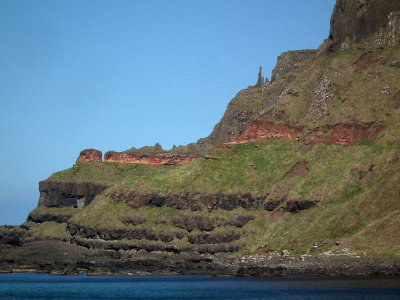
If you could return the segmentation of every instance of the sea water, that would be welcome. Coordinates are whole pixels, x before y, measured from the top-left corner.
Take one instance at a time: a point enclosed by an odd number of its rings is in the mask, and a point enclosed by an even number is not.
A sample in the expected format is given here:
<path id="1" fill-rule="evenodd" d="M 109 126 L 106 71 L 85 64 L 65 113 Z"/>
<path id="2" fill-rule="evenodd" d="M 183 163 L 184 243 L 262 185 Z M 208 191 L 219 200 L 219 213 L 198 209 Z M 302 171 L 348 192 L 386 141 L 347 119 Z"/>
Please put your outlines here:
<path id="1" fill-rule="evenodd" d="M 0 274 L 0 299 L 400 299 L 400 279 L 335 279 L 263 278 L 239 278 L 233 277 L 217 278 L 202 276 L 170 276 L 146 275 L 122 276 L 118 275 L 110 276 L 89 276 L 85 275 L 71 276 L 56 276 L 47 274 L 19 273 L 14 274 Z"/>

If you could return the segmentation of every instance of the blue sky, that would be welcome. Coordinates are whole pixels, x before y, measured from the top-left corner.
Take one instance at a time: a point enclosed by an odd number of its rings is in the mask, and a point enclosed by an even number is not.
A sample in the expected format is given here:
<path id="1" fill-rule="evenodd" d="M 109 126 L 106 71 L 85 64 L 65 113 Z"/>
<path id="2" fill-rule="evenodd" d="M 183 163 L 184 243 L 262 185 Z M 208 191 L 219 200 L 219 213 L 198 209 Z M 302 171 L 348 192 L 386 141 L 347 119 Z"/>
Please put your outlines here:
<path id="1" fill-rule="evenodd" d="M 269 77 L 279 54 L 289 50 L 317 48 L 328 35 L 330 18 L 335 0 L 212 0 L 156 1 L 46 0 L 31 1 L 1 0 L 0 5 L 0 130 L 2 144 L 0 148 L 1 165 L 0 182 L 0 224 L 20 224 L 38 203 L 38 182 L 47 178 L 54 172 L 71 167 L 82 149 L 95 148 L 105 152 L 109 150 L 122 151 L 130 148 L 161 143 L 164 149 L 193 142 L 208 135 L 219 120 L 231 98 L 240 90 L 256 83 L 258 67 L 262 65 L 264 75 Z"/>

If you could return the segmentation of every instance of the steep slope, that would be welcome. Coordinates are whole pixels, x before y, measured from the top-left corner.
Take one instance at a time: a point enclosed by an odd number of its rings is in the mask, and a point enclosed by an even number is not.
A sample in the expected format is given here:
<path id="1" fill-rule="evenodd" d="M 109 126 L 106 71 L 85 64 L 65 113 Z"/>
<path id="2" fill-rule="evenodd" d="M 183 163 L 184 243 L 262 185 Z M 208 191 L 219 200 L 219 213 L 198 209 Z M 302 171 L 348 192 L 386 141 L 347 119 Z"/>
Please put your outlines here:
<path id="1" fill-rule="evenodd" d="M 400 274 L 400 261 L 396 258 L 400 252 L 400 87 L 400 18 L 398 1 L 338 1 L 332 16 L 330 37 L 319 49 L 286 52 L 279 57 L 270 82 L 262 79 L 261 72 L 256 86 L 241 90 L 229 104 L 223 117 L 208 137 L 193 144 L 164 151 L 159 145 L 117 153 L 108 151 L 103 162 L 101 153 L 93 149 L 84 150 L 72 168 L 54 174 L 40 185 L 41 196 L 38 207 L 31 212 L 23 228 L 3 228 L 0 234 L 5 242 L 1 253 L 11 253 L 17 249 L 34 249 L 46 247 L 55 253 L 68 249 L 82 256 L 79 261 L 55 257 L 49 268 L 55 268 L 61 272 L 82 268 L 91 272 L 143 271 L 175 273 L 208 273 L 212 270 L 219 274 L 262 274 L 267 276 L 296 274 L 347 275 Z M 0 269 L 15 268 L 19 260 L 11 254 L 12 258 L 0 260 Z M 354 257 L 392 257 L 381 261 Z M 35 256 L 33 265 L 44 263 Z"/>

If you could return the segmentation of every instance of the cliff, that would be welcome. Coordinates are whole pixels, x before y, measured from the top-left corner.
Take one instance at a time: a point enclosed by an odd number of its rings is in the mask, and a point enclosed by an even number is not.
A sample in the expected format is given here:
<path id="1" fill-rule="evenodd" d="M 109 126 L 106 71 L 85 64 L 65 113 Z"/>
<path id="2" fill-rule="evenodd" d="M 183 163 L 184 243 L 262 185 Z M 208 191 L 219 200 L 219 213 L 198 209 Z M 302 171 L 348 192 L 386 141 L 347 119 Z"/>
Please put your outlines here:
<path id="1" fill-rule="evenodd" d="M 338 0 L 334 8 L 331 20 L 331 25 L 329 37 L 327 41 L 329 51 L 335 51 L 345 47 L 345 42 L 360 42 L 378 31 L 388 24 L 389 16 L 389 12 L 400 11 L 400 2 L 397 0 L 364 0 L 360 1 L 346 0 Z"/>
<path id="2" fill-rule="evenodd" d="M 152 165 L 181 165 L 192 161 L 199 156 L 193 153 L 185 154 L 166 152 L 146 154 L 138 153 L 131 153 L 121 152 L 109 151 L 105 153 L 104 162 L 123 163 L 145 164 Z"/>
<path id="3" fill-rule="evenodd" d="M 43 181 L 39 182 L 39 187 L 40 197 L 38 203 L 39 207 L 41 205 L 48 207 L 73 207 L 82 208 L 90 204 L 93 199 L 108 187 L 105 185 L 101 185 L 88 182 L 80 183 L 72 182 Z"/>
<path id="4" fill-rule="evenodd" d="M 85 149 L 81 151 L 76 161 L 76 164 L 82 163 L 93 162 L 101 162 L 102 160 L 102 152 L 98 150 L 94 149 Z"/>
<path id="5" fill-rule="evenodd" d="M 280 55 L 277 60 L 277 64 L 272 73 L 271 83 L 268 79 L 262 85 L 260 79 L 256 85 L 240 91 L 230 102 L 220 122 L 216 124 L 212 132 L 207 138 L 201 139 L 194 145 L 201 149 L 209 149 L 209 145 L 214 146 L 229 142 L 232 138 L 241 134 L 249 123 L 256 119 L 265 112 L 266 108 L 278 101 L 280 96 L 288 84 L 294 80 L 294 73 L 298 70 L 308 65 L 317 52 L 314 50 L 299 50 L 286 52 Z"/>
<path id="6" fill-rule="evenodd" d="M 271 122 L 260 120 L 256 120 L 248 125 L 245 131 L 239 136 L 231 139 L 230 144 L 241 144 L 251 142 L 277 138 L 289 141 L 311 141 L 315 143 L 323 143 L 343 145 L 354 145 L 359 142 L 364 141 L 370 142 L 377 137 L 380 132 L 386 127 L 382 125 L 362 124 L 336 124 L 332 126 L 328 126 L 318 127 L 303 135 L 304 127 L 297 127 L 286 124 L 275 124 Z"/>
<path id="7" fill-rule="evenodd" d="M 90 273 L 144 272 L 260 276 L 318 275 L 331 276 L 349 276 L 400 275 L 400 238 L 399 218 L 400 214 L 400 85 L 400 47 L 398 35 L 398 1 L 346 1 L 338 0 L 332 18 L 330 36 L 318 50 L 289 51 L 280 55 L 270 81 L 264 79 L 260 68 L 256 85 L 240 91 L 230 102 L 222 118 L 209 136 L 195 143 L 165 151 L 158 145 L 119 152 L 107 151 L 102 161 L 102 153 L 94 149 L 83 150 L 73 167 L 56 173 L 39 184 L 40 196 L 38 207 L 29 214 L 27 221 L 20 227 L 0 228 L 0 270 L 22 270 L 55 271 L 59 273 L 73 273 L 84 270 Z"/>

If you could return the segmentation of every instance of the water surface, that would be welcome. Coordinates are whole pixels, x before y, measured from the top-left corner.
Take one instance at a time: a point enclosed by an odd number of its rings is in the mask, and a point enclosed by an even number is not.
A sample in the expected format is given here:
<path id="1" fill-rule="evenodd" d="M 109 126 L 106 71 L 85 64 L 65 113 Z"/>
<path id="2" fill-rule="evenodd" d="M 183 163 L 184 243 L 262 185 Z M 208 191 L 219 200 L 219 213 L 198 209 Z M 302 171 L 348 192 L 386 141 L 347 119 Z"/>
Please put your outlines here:
<path id="1" fill-rule="evenodd" d="M 0 299 L 135 299 L 400 299 L 400 279 L 305 279 L 287 278 L 283 279 L 277 278 L 217 278 L 202 276 L 170 276 L 148 275 L 122 276 L 118 275 L 108 276 L 89 276 L 85 275 L 71 276 L 55 276 L 47 274 L 19 273 L 15 274 L 0 274 Z"/>

